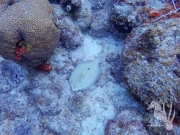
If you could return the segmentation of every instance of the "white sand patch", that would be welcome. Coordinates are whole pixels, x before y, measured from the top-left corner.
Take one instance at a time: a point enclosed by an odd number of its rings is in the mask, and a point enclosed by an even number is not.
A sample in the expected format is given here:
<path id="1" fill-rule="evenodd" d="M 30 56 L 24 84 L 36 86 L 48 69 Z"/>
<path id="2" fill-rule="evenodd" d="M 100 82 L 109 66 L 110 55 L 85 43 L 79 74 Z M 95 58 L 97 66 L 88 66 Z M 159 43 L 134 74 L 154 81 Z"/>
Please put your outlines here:
<path id="1" fill-rule="evenodd" d="M 0 62 L 3 60 L 5 59 L 1 56 L 0 57 Z"/>
<path id="2" fill-rule="evenodd" d="M 124 41 L 122 40 L 118 40 L 120 41 L 113 39 L 114 38 L 110 36 L 108 37 L 103 38 L 99 40 L 98 39 L 98 44 L 102 46 L 103 46 L 103 48 L 102 52 L 105 54 L 113 53 L 116 54 L 121 54 L 122 53 Z"/>
<path id="3" fill-rule="evenodd" d="M 85 101 L 83 101 L 87 106 L 90 111 L 89 112 L 90 114 L 81 121 L 82 129 L 81 135 L 104 135 L 105 126 L 107 122 L 109 119 L 113 119 L 115 116 L 117 111 L 118 111 L 116 107 L 120 107 L 134 106 L 134 101 L 123 86 L 121 86 L 114 80 L 109 71 L 111 66 L 105 59 L 107 55 L 112 53 L 115 55 L 121 55 L 124 41 L 120 40 L 115 40 L 112 36 L 97 39 L 92 37 L 88 35 L 85 35 L 83 44 L 77 49 L 71 52 L 70 53 L 70 57 L 73 62 L 92 60 L 94 60 L 101 56 L 102 60 L 101 64 L 102 72 L 101 74 L 102 76 L 98 81 L 100 82 L 94 85 L 86 90 L 86 96 Z"/>
<path id="4" fill-rule="evenodd" d="M 98 39 L 92 37 L 88 35 L 85 35 L 84 37 L 84 41 L 82 45 L 77 49 L 71 52 L 70 54 L 71 60 L 75 62 L 76 61 L 80 61 L 93 60 L 98 57 L 104 57 L 109 53 L 120 54 L 122 53 L 123 45 L 124 41 L 120 40 L 120 41 L 115 40 L 111 37 L 107 37 Z"/>
<path id="5" fill-rule="evenodd" d="M 81 60 L 85 61 L 87 60 L 91 60 L 95 59 L 98 55 L 99 54 L 100 54 L 102 50 L 102 46 L 97 43 L 98 40 L 97 39 L 93 39 L 91 36 L 87 35 L 84 36 L 84 41 L 82 45 L 77 49 L 73 51 L 70 55 L 72 60 L 74 61 Z"/>
<path id="6" fill-rule="evenodd" d="M 131 106 L 138 107 L 138 103 L 133 100 L 131 96 L 132 95 L 129 95 L 125 88 L 116 83 L 109 81 L 102 87 L 98 87 L 91 91 L 88 96 L 84 102 L 87 104 L 90 109 L 91 115 L 82 121 L 81 126 L 82 124 L 82 135 L 104 135 L 104 131 L 106 123 L 107 123 L 108 119 L 112 119 L 115 117 L 117 109 L 114 105 L 114 102 L 118 102 L 119 106 L 120 107 L 124 107 Z"/>
<path id="7" fill-rule="evenodd" d="M 111 97 L 116 97 L 117 100 L 119 95 L 118 96 L 117 91 L 123 91 L 125 90 L 119 90 L 123 88 L 120 85 L 115 82 L 110 81 L 103 86 L 100 85 L 100 84 L 96 87 L 91 87 L 86 98 L 85 102 L 90 110 L 90 116 L 85 118 L 81 123 L 82 127 L 82 135 L 104 135 L 104 131 L 106 123 L 107 123 L 108 119 L 112 119 L 115 117 L 116 113 L 116 109 L 113 102 L 112 101 Z M 122 51 L 123 45 L 123 41 L 118 41 L 111 37 L 107 37 L 98 39 L 92 37 L 88 35 L 85 35 L 83 44 L 77 49 L 71 52 L 70 54 L 71 60 L 75 62 L 80 61 L 94 60 L 98 57 L 102 57 L 103 59 L 102 63 L 107 64 L 105 61 L 106 56 L 111 53 L 118 54 L 120 55 Z M 106 66 L 102 68 L 104 69 L 104 72 L 107 72 Z M 108 74 L 104 73 L 104 74 L 109 75 L 111 74 Z M 117 94 L 112 94 L 114 92 Z"/>
<path id="8" fill-rule="evenodd" d="M 86 100 L 85 102 L 88 104 L 91 110 L 91 116 L 85 119 L 82 123 L 83 132 L 82 135 L 104 135 L 104 130 L 106 123 L 108 119 L 113 119 L 115 116 L 115 109 L 111 100 L 108 96 L 107 90 L 106 87 L 100 88 L 102 87 L 98 87 L 89 93 L 90 94 Z"/>

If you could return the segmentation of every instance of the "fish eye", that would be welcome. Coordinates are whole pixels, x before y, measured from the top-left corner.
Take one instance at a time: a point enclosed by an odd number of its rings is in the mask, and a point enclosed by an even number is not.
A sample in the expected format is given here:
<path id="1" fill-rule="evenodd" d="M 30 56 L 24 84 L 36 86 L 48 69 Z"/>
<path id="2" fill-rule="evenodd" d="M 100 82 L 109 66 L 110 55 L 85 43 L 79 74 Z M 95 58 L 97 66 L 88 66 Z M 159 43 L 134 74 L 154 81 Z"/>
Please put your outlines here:
<path id="1" fill-rule="evenodd" d="M 69 3 L 66 7 L 66 9 L 68 12 L 71 11 L 72 8 L 70 4 Z"/>

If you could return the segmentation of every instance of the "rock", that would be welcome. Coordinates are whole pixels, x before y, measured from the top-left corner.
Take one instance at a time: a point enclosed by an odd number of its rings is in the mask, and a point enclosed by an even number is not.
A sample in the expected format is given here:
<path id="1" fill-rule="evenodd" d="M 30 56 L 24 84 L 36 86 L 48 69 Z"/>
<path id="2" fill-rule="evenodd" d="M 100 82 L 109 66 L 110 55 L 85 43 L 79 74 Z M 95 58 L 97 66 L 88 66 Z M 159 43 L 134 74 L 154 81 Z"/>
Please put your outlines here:
<path id="1" fill-rule="evenodd" d="M 4 10 L 8 8 L 8 6 L 13 4 L 21 0 L 0 0 L 0 13 Z"/>
<path id="2" fill-rule="evenodd" d="M 0 14 L 0 53 L 5 59 L 9 59 L 14 61 L 20 64 L 22 64 L 35 67 L 36 66 L 47 61 L 47 60 L 52 54 L 57 45 L 59 40 L 60 32 L 56 26 L 57 26 L 55 13 L 50 4 L 47 0 L 33 0 L 29 1 L 27 0 L 23 0 L 14 4 Z M 26 50 L 23 54 L 20 54 L 20 59 L 16 58 L 17 54 L 15 53 L 16 47 L 23 42 L 24 42 L 23 46 L 24 48 L 25 46 Z"/>
<path id="3" fill-rule="evenodd" d="M 32 135 L 32 130 L 31 125 L 27 122 L 22 121 L 18 121 L 16 125 L 16 127 L 15 131 L 17 135 L 21 135 L 24 134 L 28 135 Z"/>
<path id="4" fill-rule="evenodd" d="M 151 23 L 147 26 L 143 25 L 138 27 L 131 32 L 126 39 L 123 51 L 123 61 L 125 82 L 127 86 L 127 90 L 133 95 L 141 101 L 148 106 L 152 102 L 150 101 L 155 101 L 161 104 L 165 102 L 169 104 L 172 103 L 174 108 L 179 111 L 180 109 L 180 101 L 179 103 L 180 93 L 179 91 L 180 87 L 180 75 L 179 77 L 180 71 L 180 49 L 179 38 L 180 28 L 179 24 L 180 18 L 176 19 L 172 19 Z"/>
<path id="5" fill-rule="evenodd" d="M 110 33 L 111 24 L 107 10 L 103 9 L 98 11 L 92 15 L 92 22 L 90 26 L 90 28 L 91 28 L 89 33 L 94 36 L 99 37 L 107 36 L 108 34 L 109 31 Z"/>
<path id="6" fill-rule="evenodd" d="M 25 67 L 19 65 L 9 60 L 1 60 L 0 65 L 0 104 L 0 133 L 1 135 L 10 134 L 16 135 L 25 134 L 29 135 L 36 134 L 42 134 L 42 132 L 44 132 L 40 127 L 39 115 L 35 107 L 31 104 L 31 100 L 29 100 L 30 95 L 29 94 L 28 87 L 30 83 L 29 79 L 30 75 Z"/>
<path id="7" fill-rule="evenodd" d="M 120 113 L 113 119 L 108 120 L 108 121 L 105 128 L 105 135 L 113 135 L 126 134 L 131 135 L 138 134 L 149 135 L 144 125 L 143 124 L 143 118 L 142 114 L 139 113 L 136 109 L 132 108 L 131 109 L 127 109 L 120 111 Z"/>
<path id="8" fill-rule="evenodd" d="M 102 37 L 106 37 L 110 35 L 108 34 L 112 34 L 119 39 L 122 38 L 124 39 L 125 35 L 125 33 L 120 26 L 116 26 L 112 23 L 111 16 L 112 15 L 110 15 L 112 11 L 111 10 L 113 6 L 112 2 L 108 1 L 110 2 L 105 1 L 107 2 L 104 1 L 103 7 L 105 8 L 101 9 L 97 10 L 99 11 L 93 12 L 93 13 L 91 17 L 91 23 L 89 29 L 90 27 L 89 34 L 95 37 L 101 38 Z M 96 5 L 94 2 L 93 3 Z M 100 4 L 100 1 L 99 2 Z"/>
<path id="9" fill-rule="evenodd" d="M 19 90 L 17 91 L 24 89 L 25 89 L 25 88 L 29 83 L 28 76 L 28 72 L 24 69 L 26 68 L 21 67 L 18 65 L 8 60 L 2 60 L 0 63 L 0 87 L 1 85 L 0 90 L 0 94 L 2 93 L 6 93 L 13 90 Z"/>
<path id="10" fill-rule="evenodd" d="M 77 26 L 75 26 L 75 25 L 70 19 L 66 18 L 62 18 L 60 21 L 61 25 L 60 26 L 61 35 L 60 40 L 63 46 L 67 49 L 71 50 L 75 49 L 83 43 L 83 36 L 81 32 L 79 27 Z"/>
<path id="11" fill-rule="evenodd" d="M 81 0 L 61 0 L 61 2 L 60 3 L 65 7 L 66 11 L 70 12 L 74 12 L 78 10 L 81 6 Z"/>
<path id="12" fill-rule="evenodd" d="M 113 6 L 111 10 L 110 17 L 112 22 L 117 26 L 119 26 L 118 29 L 122 29 L 129 33 L 132 29 L 137 27 L 144 23 L 151 21 L 157 17 L 158 17 L 163 13 L 167 11 L 165 10 L 159 12 L 159 10 L 165 7 L 166 9 L 168 8 L 164 6 L 167 6 L 168 2 L 162 1 L 143 0 L 133 0 L 135 1 L 130 0 L 126 0 L 120 1 L 114 0 L 110 3 L 114 5 Z M 152 11 L 155 12 L 157 13 L 155 15 L 154 13 L 152 17 Z"/>
<path id="13" fill-rule="evenodd" d="M 75 21 L 75 24 L 81 28 L 83 30 L 89 29 L 87 28 L 90 26 L 91 22 L 92 11 L 91 8 L 91 3 L 87 0 L 83 0 L 81 6 L 81 8 L 75 12 L 73 13 L 72 17 Z"/>
<path id="14" fill-rule="evenodd" d="M 62 0 L 50 0 L 48 1 L 52 4 L 60 4 L 60 1 Z"/>
<path id="15" fill-rule="evenodd" d="M 90 0 L 90 1 L 92 5 L 92 10 L 96 11 L 104 8 L 104 7 L 108 2 L 110 0 Z"/>
<path id="16" fill-rule="evenodd" d="M 107 55 L 106 60 L 108 62 L 111 64 L 111 73 L 112 75 L 118 83 L 124 82 L 123 81 L 123 77 L 124 79 L 123 74 L 124 68 L 123 68 L 121 56 L 113 53 L 111 53 Z"/>
<path id="17" fill-rule="evenodd" d="M 154 110 L 152 110 L 148 112 L 144 115 L 144 120 L 143 120 L 146 125 L 147 125 L 147 129 L 150 135 L 176 135 L 180 133 L 179 122 L 177 122 L 177 120 L 179 121 L 179 116 L 175 116 L 174 121 L 173 119 L 172 126 L 173 126 L 172 129 L 168 130 L 167 129 L 165 123 L 164 123 L 159 119 L 158 121 L 157 116 L 155 119 L 154 115 L 155 117 L 154 112 Z M 170 110 L 166 107 L 165 109 L 166 111 L 167 116 Z M 172 114 L 171 114 L 170 119 L 172 118 Z M 174 111 L 173 109 L 171 113 L 174 112 Z M 163 106 L 162 104 L 161 107 Z M 158 112 L 159 114 L 159 111 Z"/>

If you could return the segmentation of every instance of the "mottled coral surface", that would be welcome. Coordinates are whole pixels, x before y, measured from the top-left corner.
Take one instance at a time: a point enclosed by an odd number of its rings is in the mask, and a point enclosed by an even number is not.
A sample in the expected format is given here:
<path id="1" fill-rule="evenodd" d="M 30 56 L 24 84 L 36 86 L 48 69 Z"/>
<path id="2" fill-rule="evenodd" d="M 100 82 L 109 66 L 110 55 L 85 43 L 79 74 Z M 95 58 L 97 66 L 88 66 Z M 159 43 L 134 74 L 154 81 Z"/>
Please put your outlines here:
<path id="1" fill-rule="evenodd" d="M 51 56 L 59 40 L 59 36 L 60 32 L 56 26 L 53 21 L 54 19 L 54 12 L 51 6 L 47 0 L 33 0 L 29 1 L 27 0 L 23 0 L 21 1 L 16 3 L 11 6 L 0 14 L 0 53 L 4 58 L 14 60 L 12 61 L 19 62 L 16 58 L 15 53 L 15 49 L 18 42 L 25 41 L 26 47 L 27 47 L 27 51 L 22 55 L 21 63 L 25 63 L 27 65 L 33 66 L 37 65 L 43 61 Z"/>
<path id="2" fill-rule="evenodd" d="M 156 101 L 162 104 L 163 102 L 167 103 L 166 107 L 170 107 L 171 102 L 173 104 L 173 108 L 177 111 L 177 115 L 180 109 L 179 103 L 180 77 L 179 75 L 180 71 L 180 65 L 179 60 L 180 48 L 179 39 L 180 41 L 179 32 L 179 18 L 177 19 L 169 19 L 164 21 L 160 21 L 152 23 L 147 26 L 146 25 L 138 27 L 132 31 L 128 37 L 127 37 L 123 52 L 124 73 L 125 81 L 127 85 L 127 90 L 146 105 L 150 105 L 151 101 Z"/>

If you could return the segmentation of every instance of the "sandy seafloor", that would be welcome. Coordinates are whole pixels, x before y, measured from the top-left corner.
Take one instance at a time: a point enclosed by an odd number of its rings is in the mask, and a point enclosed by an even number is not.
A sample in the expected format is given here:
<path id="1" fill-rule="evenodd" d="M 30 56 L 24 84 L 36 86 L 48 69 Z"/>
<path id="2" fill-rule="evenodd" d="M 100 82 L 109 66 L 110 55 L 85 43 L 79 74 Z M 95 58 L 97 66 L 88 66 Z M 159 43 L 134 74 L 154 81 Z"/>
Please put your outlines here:
<path id="1" fill-rule="evenodd" d="M 138 102 L 134 100 L 132 96 L 127 92 L 123 83 L 117 83 L 111 73 L 111 69 L 112 65 L 106 61 L 107 54 L 121 55 L 122 50 L 124 41 L 122 40 L 116 40 L 110 35 L 104 38 L 94 38 L 88 34 L 84 36 L 84 41 L 82 45 L 77 49 L 73 51 L 68 51 L 61 47 L 56 50 L 54 57 L 59 61 L 67 61 L 67 54 L 72 63 L 76 63 L 83 61 L 94 60 L 100 57 L 103 59 L 100 65 L 102 71 L 100 77 L 97 82 L 89 88 L 82 91 L 81 90 L 81 94 L 84 95 L 83 101 L 83 105 L 80 107 L 79 112 L 74 111 L 79 115 L 80 119 L 77 121 L 80 125 L 79 131 L 81 135 L 104 135 L 104 129 L 108 119 L 113 119 L 120 109 L 121 110 L 124 108 L 129 108 L 134 107 L 139 109 L 139 110 L 143 109 L 138 103 Z M 68 93 L 72 93 L 76 95 L 77 92 L 72 91 L 70 86 L 66 86 L 68 88 L 62 89 Z M 62 56 L 64 52 L 66 55 Z M 58 52 L 63 52 L 59 54 Z M 75 116 L 76 118 L 76 113 Z"/>
<path id="2" fill-rule="evenodd" d="M 88 117 L 84 118 L 81 122 L 82 130 L 82 135 L 103 135 L 104 133 L 104 129 L 108 119 L 113 119 L 118 111 L 119 110 L 123 108 L 135 107 L 136 108 L 142 109 L 140 106 L 126 90 L 123 83 L 117 83 L 114 78 L 111 74 L 111 66 L 105 59 L 107 55 L 112 53 L 114 54 L 121 55 L 122 50 L 123 46 L 123 40 L 117 41 L 119 40 L 116 40 L 111 36 L 103 38 L 94 38 L 89 35 L 84 35 L 84 40 L 83 45 L 74 51 L 70 52 L 69 53 L 70 58 L 71 56 L 72 61 L 80 61 L 93 60 L 99 57 L 100 57 L 104 58 L 100 65 L 102 69 L 102 73 L 101 73 L 100 77 L 96 83 L 88 89 L 83 91 L 87 94 L 87 96 L 84 101 L 91 113 Z"/>
<path id="3" fill-rule="evenodd" d="M 115 38 L 110 34 L 105 37 L 99 38 L 90 36 L 89 34 L 84 34 L 84 40 L 82 45 L 76 49 L 72 51 L 67 51 L 60 43 L 54 53 L 49 62 L 53 65 L 53 69 L 50 73 L 46 73 L 39 71 L 33 72 L 31 68 L 30 71 L 32 82 L 29 82 L 30 88 L 29 87 L 30 92 L 18 101 L 24 103 L 24 99 L 26 105 L 30 103 L 29 97 L 39 97 L 37 98 L 43 97 L 44 101 L 49 100 L 50 102 L 47 106 L 39 104 L 38 101 L 34 100 L 34 105 L 32 107 L 38 108 L 37 115 L 35 112 L 34 114 L 40 122 L 45 121 L 49 121 L 45 124 L 47 129 L 59 134 L 67 134 L 94 135 L 104 135 L 104 130 L 108 119 L 113 119 L 118 113 L 121 110 L 134 107 L 141 111 L 144 109 L 126 90 L 123 82 L 120 83 L 115 80 L 111 73 L 112 63 L 106 60 L 107 56 L 111 54 L 120 56 L 122 52 L 124 40 Z M 68 80 L 72 72 L 77 64 L 82 61 L 95 60 L 100 57 L 102 58 L 100 65 L 101 69 L 101 73 L 99 78 L 92 86 L 87 89 L 74 92 L 71 88 Z M 60 112 L 52 115 L 47 113 L 53 110 L 53 111 L 60 108 Z M 80 103 L 71 103 L 74 101 L 72 99 L 77 96 L 83 100 L 78 99 Z M 1 126 L 1 134 L 3 129 L 8 128 L 5 121 Z M 12 90 L 12 93 L 21 92 L 18 90 Z M 61 91 L 60 97 L 56 91 Z M 54 86 L 55 84 L 58 90 L 54 90 Z M 67 113 L 69 113 L 68 117 L 68 121 L 66 121 Z M 33 131 L 32 134 L 35 134 L 39 132 Z M 71 130 L 75 132 L 71 134 Z M 39 116 L 39 111 L 42 113 Z M 1 56 L 1 62 L 3 59 Z"/>
<path id="4" fill-rule="evenodd" d="M 60 31 L 60 38 L 56 48 L 47 63 L 52 65 L 53 69 L 49 72 L 36 70 L 35 68 L 22 66 L 10 60 L 6 60 L 0 56 L 0 135 L 117 135 L 121 134 L 125 135 L 168 134 L 179 134 L 179 113 L 176 112 L 177 118 L 171 115 L 171 121 L 174 127 L 172 131 L 166 131 L 167 122 L 172 111 L 168 104 L 165 108 L 169 113 L 165 119 L 163 116 L 164 121 L 159 120 L 152 108 L 149 107 L 150 111 L 146 108 L 149 101 L 158 99 L 160 94 L 169 91 L 165 86 L 161 87 L 166 91 L 162 91 L 151 89 L 157 81 L 155 77 L 159 78 L 159 74 L 167 71 L 168 77 L 165 73 L 161 78 L 164 84 L 164 77 L 172 83 L 167 84 L 174 88 L 169 68 L 163 68 L 162 72 L 160 67 L 149 64 L 150 66 L 143 66 L 135 65 L 129 68 L 135 71 L 125 70 L 125 80 L 131 80 L 127 84 L 128 92 L 123 81 L 123 67 L 121 59 L 124 44 L 128 47 L 123 50 L 129 55 L 129 45 L 135 47 L 142 40 L 144 44 L 148 40 L 145 45 L 145 50 L 150 48 L 146 46 L 153 41 L 153 45 L 158 44 L 155 38 L 162 39 L 162 48 L 169 41 L 173 40 L 172 45 L 178 41 L 177 37 L 170 37 L 177 33 L 175 24 L 180 20 L 173 19 L 166 22 L 160 21 L 154 24 L 138 26 L 137 30 L 133 29 L 132 34 L 127 35 L 131 28 L 131 21 L 129 19 L 133 22 L 137 16 L 140 20 L 145 20 L 147 14 L 141 11 L 149 12 L 154 9 L 158 11 L 168 3 L 173 2 L 175 9 L 169 12 L 173 14 L 180 9 L 175 7 L 176 1 L 165 0 L 141 2 L 127 0 L 125 3 L 118 4 L 121 0 L 81 0 L 80 9 L 72 11 L 67 4 L 63 5 L 57 0 L 52 0 L 52 5 L 57 15 L 50 14 L 50 17 Z M 148 73 L 154 70 L 156 71 L 145 77 L 151 82 L 154 78 L 154 82 L 146 87 L 138 83 L 135 85 L 131 82 L 135 79 L 135 83 L 144 78 L 142 76 L 147 69 Z M 127 18 L 130 25 L 127 29 L 126 18 L 122 25 L 115 22 L 117 21 L 121 24 L 121 20 L 114 20 L 111 15 L 114 14 L 117 18 L 121 9 L 125 15 L 131 14 Z M 156 36 L 163 28 L 161 25 L 173 31 L 166 35 L 161 34 Z M 139 6 L 135 7 L 137 11 L 133 12 L 131 3 L 135 2 Z M 80 64 L 86 66 L 87 70 L 82 70 L 76 66 Z M 136 97 L 140 96 L 139 103 L 128 91 L 136 95 Z M 179 63 L 179 54 L 175 54 L 175 62 Z M 149 53 L 147 59 L 143 59 L 142 65 L 147 63 L 149 57 Z M 71 86 L 72 82 L 80 89 L 76 90 Z M 155 97 L 146 98 L 153 92 Z M 176 118 L 177 126 L 172 122 Z M 142 92 L 135 93 L 136 88 Z M 72 77 L 72 74 L 76 72 L 76 76 Z M 168 51 L 168 55 L 174 52 Z M 131 57 L 139 53 L 135 52 Z M 9 4 L 7 8 L 14 5 Z M 179 82 L 179 75 L 177 75 L 177 79 Z M 123 59 L 126 64 L 129 62 Z M 154 32 L 149 34 L 149 30 Z M 146 3 L 149 10 L 146 9 Z M 16 2 L 21 0 L 13 0 Z M 81 80 L 80 84 L 77 80 Z M 93 82 L 90 86 L 89 82 Z M 153 55 L 152 60 L 155 60 Z M 114 4 L 115 6 L 111 9 Z"/>
<path id="5" fill-rule="evenodd" d="M 67 51 L 63 46 L 59 45 L 55 51 L 50 61 L 54 68 L 50 73 L 36 72 L 34 78 L 35 82 L 41 82 L 35 85 L 30 83 L 31 87 L 30 92 L 28 96 L 43 97 L 45 101 L 46 99 L 51 101 L 50 105 L 51 104 L 55 104 L 55 108 L 61 107 L 61 113 L 54 116 L 42 114 L 39 119 L 51 119 L 51 121 L 47 127 L 48 128 L 58 133 L 62 131 L 66 134 L 70 134 L 70 130 L 76 130 L 76 134 L 87 135 L 104 135 L 104 130 L 108 119 L 113 119 L 119 111 L 124 109 L 133 107 L 141 111 L 144 109 L 126 90 L 123 82 L 117 83 L 111 73 L 112 64 L 106 61 L 107 54 L 121 55 L 122 50 L 124 41 L 115 39 L 110 35 L 106 37 L 100 38 L 95 38 L 87 34 L 84 37 L 84 42 L 80 47 L 75 50 L 71 51 Z M 75 66 L 78 62 L 90 60 L 94 60 L 99 57 L 103 58 L 100 64 L 101 70 L 102 70 L 99 78 L 90 88 L 83 90 L 74 92 L 71 88 L 68 79 Z M 80 105 L 75 103 L 71 103 L 73 100 L 67 101 L 67 99 L 71 99 L 77 95 L 82 99 Z M 42 106 L 35 102 L 34 106 L 38 106 L 39 110 L 43 112 L 45 109 L 49 110 L 53 106 Z M 63 117 L 66 118 L 68 114 L 64 114 L 62 110 L 65 110 L 65 112 L 71 112 L 72 121 L 70 117 L 68 122 L 62 122 Z M 58 88 L 62 90 L 60 94 L 64 95 L 59 97 L 57 93 L 53 92 L 55 91 L 52 86 L 58 84 Z M 71 72 L 65 72 L 69 67 Z M 53 77 L 57 79 L 48 80 Z M 45 113 L 49 113 L 46 110 Z M 74 67 L 72 66 L 74 63 Z M 51 107 L 48 109 L 46 108 Z M 3 60 L 3 58 L 0 59 Z"/>

